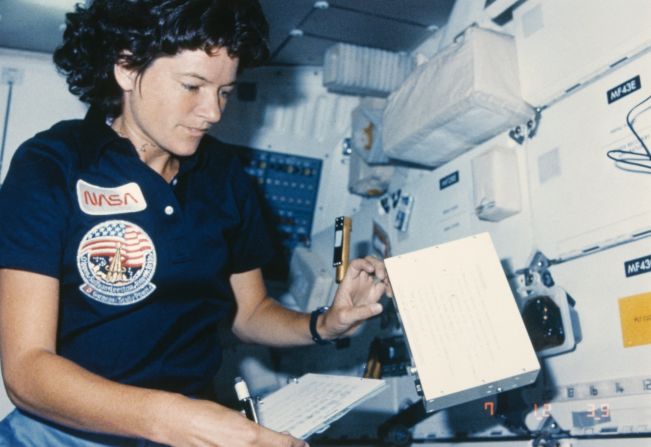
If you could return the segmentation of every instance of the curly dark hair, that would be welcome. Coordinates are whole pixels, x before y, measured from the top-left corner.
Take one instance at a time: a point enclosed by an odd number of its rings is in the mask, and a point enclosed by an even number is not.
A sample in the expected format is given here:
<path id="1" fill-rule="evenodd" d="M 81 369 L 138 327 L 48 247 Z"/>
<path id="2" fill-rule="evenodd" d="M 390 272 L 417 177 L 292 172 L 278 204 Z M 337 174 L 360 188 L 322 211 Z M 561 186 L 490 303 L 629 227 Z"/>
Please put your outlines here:
<path id="1" fill-rule="evenodd" d="M 77 3 L 74 11 L 66 15 L 66 29 L 63 36 L 63 43 L 55 50 L 53 58 L 58 70 L 66 76 L 70 92 L 92 106 L 98 106 L 108 117 L 116 117 L 121 114 L 122 102 L 122 92 L 114 77 L 113 66 L 118 62 L 142 74 L 158 57 L 175 55 L 181 51 L 202 49 L 209 53 L 216 47 L 226 48 L 230 57 L 239 57 L 239 70 L 260 65 L 269 58 L 269 50 L 267 45 L 268 25 L 258 0 L 95 0 L 87 7 Z"/>

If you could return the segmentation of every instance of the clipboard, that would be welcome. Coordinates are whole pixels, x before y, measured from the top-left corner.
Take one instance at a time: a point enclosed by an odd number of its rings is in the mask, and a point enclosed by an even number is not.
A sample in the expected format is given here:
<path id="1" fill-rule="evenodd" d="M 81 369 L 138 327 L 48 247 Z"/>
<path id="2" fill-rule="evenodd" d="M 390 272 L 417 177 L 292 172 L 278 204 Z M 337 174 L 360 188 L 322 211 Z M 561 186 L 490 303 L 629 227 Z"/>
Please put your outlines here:
<path id="1" fill-rule="evenodd" d="M 313 434 L 323 432 L 334 422 L 342 417 L 352 409 L 368 399 L 378 394 L 387 387 L 386 381 L 378 379 L 368 379 L 356 377 L 308 373 L 260 400 L 257 407 L 261 425 L 278 432 L 287 432 L 298 439 L 306 439 Z"/>
<path id="2" fill-rule="evenodd" d="M 412 360 L 411 372 L 417 376 L 416 387 L 424 402 L 425 410 L 431 412 L 534 383 L 541 367 L 530 340 L 516 302 L 489 234 L 483 233 L 476 235 L 385 259 L 385 263 L 392 286 L 396 305 Z"/>

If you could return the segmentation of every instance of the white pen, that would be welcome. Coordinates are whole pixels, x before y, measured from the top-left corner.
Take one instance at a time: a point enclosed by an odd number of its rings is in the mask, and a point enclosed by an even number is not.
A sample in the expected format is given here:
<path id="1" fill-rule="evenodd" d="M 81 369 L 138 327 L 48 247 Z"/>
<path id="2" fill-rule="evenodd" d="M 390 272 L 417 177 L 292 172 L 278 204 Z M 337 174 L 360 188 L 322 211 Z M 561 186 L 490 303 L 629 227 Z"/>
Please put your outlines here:
<path id="1" fill-rule="evenodd" d="M 256 423 L 259 423 L 256 411 L 254 402 L 250 395 L 246 382 L 240 377 L 236 377 L 234 386 L 238 400 L 239 400 L 242 410 L 245 414 L 248 419 Z"/>

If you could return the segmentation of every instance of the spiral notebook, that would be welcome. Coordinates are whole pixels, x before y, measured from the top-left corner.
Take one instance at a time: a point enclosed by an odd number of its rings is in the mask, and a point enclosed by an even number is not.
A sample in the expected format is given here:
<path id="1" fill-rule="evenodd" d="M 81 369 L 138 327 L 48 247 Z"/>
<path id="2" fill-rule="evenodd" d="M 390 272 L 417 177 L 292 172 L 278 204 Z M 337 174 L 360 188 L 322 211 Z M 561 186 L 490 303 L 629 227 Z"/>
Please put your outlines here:
<path id="1" fill-rule="evenodd" d="M 303 376 L 267 396 L 258 402 L 258 415 L 263 426 L 279 432 L 287 432 L 298 439 L 306 439 L 313 434 L 323 432 L 335 421 L 339 419 L 356 406 L 381 392 L 387 385 L 384 380 L 310 373 Z"/>

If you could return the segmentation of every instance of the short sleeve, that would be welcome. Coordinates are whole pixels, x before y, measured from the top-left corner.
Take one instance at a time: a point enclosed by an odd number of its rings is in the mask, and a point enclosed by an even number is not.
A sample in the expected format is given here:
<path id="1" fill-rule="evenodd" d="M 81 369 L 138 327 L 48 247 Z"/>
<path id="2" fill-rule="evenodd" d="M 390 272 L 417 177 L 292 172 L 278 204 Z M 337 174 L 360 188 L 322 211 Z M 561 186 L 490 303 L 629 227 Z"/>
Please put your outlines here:
<path id="1" fill-rule="evenodd" d="M 233 158 L 230 175 L 233 190 L 240 217 L 240 224 L 230 237 L 231 254 L 231 264 L 234 274 L 262 267 L 272 259 L 274 252 L 267 225 L 264 219 L 259 199 L 253 185 L 253 181 L 244 171 L 237 159 Z"/>
<path id="2" fill-rule="evenodd" d="M 48 149 L 27 141 L 15 154 L 4 182 L 0 190 L 0 268 L 9 268 L 29 271 L 59 278 L 61 271 L 63 248 L 63 233 L 65 228 L 69 207 L 66 197 L 66 187 L 64 172 L 59 162 L 49 153 Z"/>

